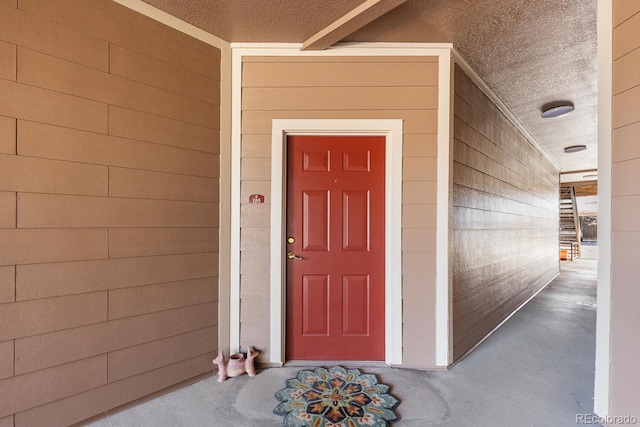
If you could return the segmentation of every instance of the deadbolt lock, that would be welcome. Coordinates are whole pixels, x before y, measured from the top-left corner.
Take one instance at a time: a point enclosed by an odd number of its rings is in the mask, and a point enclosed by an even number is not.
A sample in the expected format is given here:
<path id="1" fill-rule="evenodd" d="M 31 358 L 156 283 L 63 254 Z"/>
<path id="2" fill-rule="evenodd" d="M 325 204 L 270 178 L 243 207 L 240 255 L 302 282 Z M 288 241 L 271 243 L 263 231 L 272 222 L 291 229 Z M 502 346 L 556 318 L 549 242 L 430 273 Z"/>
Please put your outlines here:
<path id="1" fill-rule="evenodd" d="M 295 241 L 296 241 L 294 237 L 288 237 L 287 240 L 288 243 L 291 244 L 295 243 Z"/>

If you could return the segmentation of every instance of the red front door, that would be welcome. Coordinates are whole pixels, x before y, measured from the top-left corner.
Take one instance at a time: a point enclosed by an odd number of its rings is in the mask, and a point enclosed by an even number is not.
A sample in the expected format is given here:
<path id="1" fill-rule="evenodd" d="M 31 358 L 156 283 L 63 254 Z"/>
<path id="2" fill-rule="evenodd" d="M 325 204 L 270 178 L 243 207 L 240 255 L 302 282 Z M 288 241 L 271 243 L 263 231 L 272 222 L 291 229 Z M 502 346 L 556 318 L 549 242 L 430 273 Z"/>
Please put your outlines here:
<path id="1" fill-rule="evenodd" d="M 286 354 L 287 360 L 384 360 L 385 254 L 384 214 L 385 210 L 385 137 L 337 136 L 288 136 L 287 216 L 287 331 Z"/>

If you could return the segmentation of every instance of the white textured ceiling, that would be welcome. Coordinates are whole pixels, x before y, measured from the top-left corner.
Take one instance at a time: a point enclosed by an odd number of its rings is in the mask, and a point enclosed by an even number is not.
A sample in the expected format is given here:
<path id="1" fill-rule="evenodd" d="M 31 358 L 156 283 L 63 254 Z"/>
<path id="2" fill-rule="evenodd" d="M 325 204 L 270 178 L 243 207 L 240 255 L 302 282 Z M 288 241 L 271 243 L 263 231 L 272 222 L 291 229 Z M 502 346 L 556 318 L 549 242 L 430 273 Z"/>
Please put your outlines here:
<path id="1" fill-rule="evenodd" d="M 347 37 L 345 41 L 404 42 L 452 42 L 458 51 L 487 84 L 502 100 L 554 160 L 562 171 L 597 169 L 597 97 L 596 0 L 409 0 L 400 6 Z M 364 0 L 144 0 L 144 1 L 225 40 L 232 42 L 302 42 L 361 4 Z M 544 120 L 540 117 L 542 105 L 557 100 L 570 100 L 577 108 L 571 115 L 561 118 Z M 582 153 L 564 154 L 563 146 L 585 144 L 589 148 Z"/>

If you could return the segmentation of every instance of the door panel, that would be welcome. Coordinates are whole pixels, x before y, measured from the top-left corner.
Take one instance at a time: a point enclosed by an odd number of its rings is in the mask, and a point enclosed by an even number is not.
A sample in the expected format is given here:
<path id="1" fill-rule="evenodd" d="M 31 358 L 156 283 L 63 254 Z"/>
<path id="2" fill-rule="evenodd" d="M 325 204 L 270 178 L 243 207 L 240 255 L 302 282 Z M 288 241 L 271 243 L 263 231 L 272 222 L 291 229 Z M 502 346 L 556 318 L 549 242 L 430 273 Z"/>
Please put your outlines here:
<path id="1" fill-rule="evenodd" d="M 365 275 L 350 275 L 343 277 L 343 330 L 345 335 L 367 335 L 369 332 L 369 277 Z"/>
<path id="2" fill-rule="evenodd" d="M 343 232 L 343 250 L 350 251 L 367 251 L 369 248 L 369 212 L 370 208 L 368 191 L 356 190 L 358 191 L 343 191 L 343 220 L 342 224 Z"/>
<path id="3" fill-rule="evenodd" d="M 287 236 L 295 240 L 286 244 L 287 252 L 294 256 L 287 260 L 287 331 L 286 360 L 384 360 L 384 311 L 385 285 L 384 281 L 385 141 L 385 137 L 289 136 L 287 142 Z"/>
<path id="4" fill-rule="evenodd" d="M 302 214 L 303 226 L 303 250 L 310 251 L 329 251 L 329 237 L 330 221 L 329 204 L 330 192 L 325 190 L 307 190 L 302 192 L 303 198 L 303 210 Z"/>
<path id="5" fill-rule="evenodd" d="M 303 278 L 303 305 L 302 309 L 303 313 L 303 335 L 322 335 L 326 336 L 329 334 L 328 323 L 328 309 L 329 303 L 328 299 L 329 293 L 329 277 L 326 275 L 305 275 Z"/>

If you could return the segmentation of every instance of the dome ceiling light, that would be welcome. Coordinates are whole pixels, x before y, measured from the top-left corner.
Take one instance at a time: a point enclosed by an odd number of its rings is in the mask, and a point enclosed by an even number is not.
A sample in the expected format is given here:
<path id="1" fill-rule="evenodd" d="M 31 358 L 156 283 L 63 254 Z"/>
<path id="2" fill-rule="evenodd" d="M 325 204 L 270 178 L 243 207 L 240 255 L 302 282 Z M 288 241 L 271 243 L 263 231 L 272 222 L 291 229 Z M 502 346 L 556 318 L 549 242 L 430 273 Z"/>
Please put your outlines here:
<path id="1" fill-rule="evenodd" d="M 556 101 L 546 104 L 542 108 L 542 118 L 558 118 L 567 115 L 572 112 L 575 108 L 573 103 L 569 101 Z"/>
<path id="2" fill-rule="evenodd" d="M 575 145 L 573 146 L 569 146 L 564 148 L 564 152 L 567 153 L 574 153 L 586 150 L 587 149 L 586 145 Z"/>

